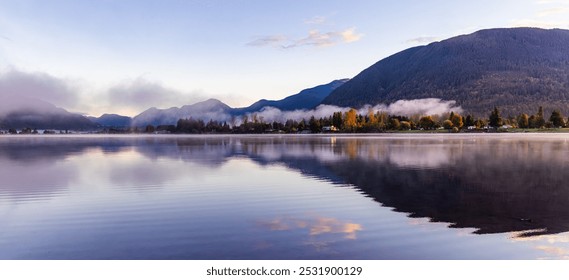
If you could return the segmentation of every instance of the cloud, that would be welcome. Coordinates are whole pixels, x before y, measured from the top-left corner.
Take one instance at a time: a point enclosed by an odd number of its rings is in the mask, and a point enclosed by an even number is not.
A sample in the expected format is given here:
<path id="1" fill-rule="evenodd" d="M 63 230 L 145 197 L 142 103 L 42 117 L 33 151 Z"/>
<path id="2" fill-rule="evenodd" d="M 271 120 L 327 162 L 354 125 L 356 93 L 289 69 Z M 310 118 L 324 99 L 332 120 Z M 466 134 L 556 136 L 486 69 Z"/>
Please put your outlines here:
<path id="1" fill-rule="evenodd" d="M 351 43 L 360 40 L 363 35 L 356 33 L 355 28 L 351 28 L 341 31 L 337 31 L 322 33 L 317 30 L 311 30 L 307 36 L 298 40 L 296 40 L 287 45 L 284 46 L 284 48 L 292 48 L 306 46 L 327 47 L 336 45 L 340 43 Z"/>
<path id="2" fill-rule="evenodd" d="M 13 69 L 0 74 L 0 108 L 0 112 L 4 113 L 25 108 L 36 99 L 51 103 L 57 106 L 66 107 L 74 106 L 79 102 L 78 90 L 71 81 L 57 78 L 47 74 L 38 72 L 32 73 L 26 73 Z"/>
<path id="3" fill-rule="evenodd" d="M 281 35 L 275 35 L 271 36 L 264 36 L 258 37 L 254 40 L 246 44 L 249 46 L 261 47 L 264 46 L 273 46 L 277 47 L 281 46 L 288 40 L 285 36 Z"/>
<path id="4" fill-rule="evenodd" d="M 447 101 L 436 98 L 425 98 L 427 99 L 404 100 L 399 100 L 391 104 L 384 110 L 393 115 L 412 115 L 416 114 L 423 115 L 439 115 L 453 111 L 457 113 L 462 113 L 463 109 L 459 106 L 456 106 L 456 102 L 452 100 Z M 381 108 L 374 108 L 378 110 Z"/>
<path id="5" fill-rule="evenodd" d="M 549 4 L 558 2 L 558 0 L 537 0 L 536 3 L 539 4 Z"/>
<path id="6" fill-rule="evenodd" d="M 460 106 L 456 106 L 456 102 L 451 100 L 447 101 L 436 98 L 425 98 L 427 99 L 403 100 L 399 100 L 388 105 L 382 104 L 378 104 L 374 106 L 368 105 L 363 106 L 357 110 L 359 114 L 366 115 L 371 110 L 374 112 L 380 111 L 385 112 L 391 115 L 402 115 L 406 116 L 419 115 L 441 115 L 453 111 L 460 114 L 463 110 Z M 251 118 L 254 113 L 257 118 L 261 118 L 265 122 L 271 122 L 275 121 L 283 123 L 290 119 L 299 121 L 303 119 L 308 120 L 313 116 L 318 119 L 331 116 L 335 112 L 346 112 L 350 110 L 350 107 L 340 107 L 332 105 L 320 105 L 312 110 L 303 110 L 285 111 L 272 107 L 263 107 L 260 111 L 247 115 Z"/>
<path id="7" fill-rule="evenodd" d="M 201 101 L 206 98 L 205 95 L 198 92 L 185 93 L 174 89 L 163 86 L 161 83 L 147 80 L 143 78 L 138 78 L 133 80 L 125 81 L 110 88 L 107 93 L 107 99 L 109 103 L 109 107 L 120 108 L 124 111 L 125 107 L 133 111 L 139 111 L 147 109 L 151 107 L 166 107 L 179 106 L 196 102 Z"/>
<path id="8" fill-rule="evenodd" d="M 208 94 L 198 91 L 180 91 L 163 85 L 159 82 L 149 80 L 142 78 L 127 80 L 109 87 L 100 88 L 92 87 L 80 80 L 74 80 L 58 78 L 42 72 L 23 72 L 9 67 L 6 71 L 0 71 L 0 116 L 16 111 L 33 109 L 34 111 L 53 112 L 58 109 L 45 103 L 46 102 L 73 112 L 84 112 L 89 115 L 99 115 L 103 113 L 117 113 L 127 115 L 134 115 L 151 107 L 164 108 L 191 104 L 211 98 L 215 98 L 223 100 L 239 100 L 240 97 L 230 94 Z"/>
<path id="9" fill-rule="evenodd" d="M 339 34 L 342 36 L 343 42 L 348 43 L 354 42 L 360 40 L 363 35 L 364 34 L 359 34 L 355 32 L 355 28 L 349 28 Z"/>
<path id="10" fill-rule="evenodd" d="M 308 35 L 302 38 L 296 39 L 289 38 L 283 35 L 279 35 L 261 36 L 256 38 L 252 41 L 247 43 L 248 46 L 262 47 L 267 46 L 284 49 L 291 49 L 293 48 L 310 46 L 317 47 L 327 47 L 337 45 L 343 43 L 350 43 L 358 41 L 363 37 L 363 33 L 357 33 L 355 27 L 354 27 L 339 31 L 321 32 L 318 30 L 313 30 L 309 31 Z"/>
<path id="11" fill-rule="evenodd" d="M 519 20 L 513 21 L 511 25 L 514 27 L 535 27 L 547 29 L 556 28 L 569 28 L 569 20 L 547 20 L 527 19 L 522 19 L 524 20 Z"/>
<path id="12" fill-rule="evenodd" d="M 292 43 L 284 47 L 289 48 L 303 46 L 307 46 L 311 45 L 321 47 L 331 46 L 335 44 L 337 40 L 340 36 L 340 32 L 334 32 L 322 33 L 317 30 L 311 30 L 307 37 L 303 38 Z"/>
<path id="13" fill-rule="evenodd" d="M 327 22 L 327 18 L 323 16 L 315 16 L 311 18 L 304 21 L 305 24 L 311 24 L 318 25 L 323 24 Z"/>
<path id="14" fill-rule="evenodd" d="M 552 8 L 540 11 L 537 15 L 539 17 L 545 17 L 558 14 L 564 14 L 569 12 L 569 8 L 565 7 L 555 7 L 557 8 Z"/>
<path id="15" fill-rule="evenodd" d="M 296 120 L 298 121 L 303 119 L 308 120 L 312 115 L 316 118 L 322 118 L 331 116 L 335 112 L 346 112 L 351 108 L 347 108 L 330 105 L 321 105 L 316 108 L 312 110 L 305 110 L 283 111 L 277 108 L 271 107 L 264 107 L 258 112 L 253 113 L 247 115 L 250 117 L 254 114 L 260 119 L 266 122 L 271 122 L 275 121 L 284 123 L 288 120 Z"/>
<path id="16" fill-rule="evenodd" d="M 567 14 L 569 14 L 569 7 L 567 1 L 538 1 L 537 4 L 551 4 L 548 8 L 537 11 L 532 17 L 518 19 L 511 22 L 511 26 L 516 27 L 535 27 L 548 29 L 555 28 L 569 28 L 569 21 L 567 18 Z"/>
<path id="17" fill-rule="evenodd" d="M 426 44 L 441 40 L 440 39 L 440 37 L 430 36 L 423 36 L 421 37 L 413 38 L 406 41 L 406 43 L 413 44 Z"/>

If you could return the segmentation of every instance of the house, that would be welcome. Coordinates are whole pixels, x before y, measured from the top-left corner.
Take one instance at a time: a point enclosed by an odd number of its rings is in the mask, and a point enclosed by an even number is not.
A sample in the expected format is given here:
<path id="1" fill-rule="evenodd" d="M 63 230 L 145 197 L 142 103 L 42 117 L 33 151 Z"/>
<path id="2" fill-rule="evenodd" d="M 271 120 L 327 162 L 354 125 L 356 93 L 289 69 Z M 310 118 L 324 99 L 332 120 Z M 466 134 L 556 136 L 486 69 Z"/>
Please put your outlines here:
<path id="1" fill-rule="evenodd" d="M 322 129 L 323 132 L 334 132 L 339 131 L 335 126 L 331 125 L 332 126 L 323 126 Z"/>

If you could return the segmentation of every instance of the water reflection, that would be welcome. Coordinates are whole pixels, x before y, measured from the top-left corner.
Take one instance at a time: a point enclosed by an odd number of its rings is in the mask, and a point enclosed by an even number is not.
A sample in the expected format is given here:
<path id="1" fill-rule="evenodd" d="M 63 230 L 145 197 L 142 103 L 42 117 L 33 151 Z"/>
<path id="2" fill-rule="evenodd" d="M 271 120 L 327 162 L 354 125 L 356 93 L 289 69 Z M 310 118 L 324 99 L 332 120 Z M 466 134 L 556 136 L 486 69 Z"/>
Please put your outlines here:
<path id="1" fill-rule="evenodd" d="M 233 175 L 216 173 L 233 160 L 246 159 L 261 167 L 280 166 L 303 175 L 333 184 L 338 188 L 349 186 L 383 206 L 405 214 L 410 218 L 425 218 L 431 223 L 442 222 L 453 228 L 468 228 L 475 234 L 507 233 L 511 241 L 533 244 L 535 249 L 562 258 L 568 255 L 567 247 L 569 227 L 569 174 L 569 135 L 501 135 L 497 136 L 467 135 L 461 136 L 328 137 L 270 136 L 159 137 L 0 137 L 0 202 L 8 203 L 36 199 L 48 200 L 83 186 L 111 185 L 120 189 L 127 187 L 142 192 L 157 189 L 166 189 L 171 185 L 181 188 L 186 187 L 188 176 L 195 182 L 206 184 L 206 176 L 220 176 L 229 186 L 236 176 L 245 175 L 247 171 Z M 276 232 L 304 235 L 311 245 L 322 249 L 335 238 L 356 241 L 369 227 L 350 218 L 315 214 L 298 216 L 277 213 L 269 217 L 265 215 L 254 220 L 254 227 Z M 271 242 L 255 240 L 256 248 L 272 248 Z M 205 186 L 200 185 L 200 194 L 214 191 Z M 210 200 L 236 199 L 210 196 Z M 411 219 L 410 223 L 423 220 Z M 245 188 L 243 184 L 235 188 Z"/>
<path id="2" fill-rule="evenodd" d="M 57 188 L 65 187 L 77 173 L 77 166 L 57 164 L 67 157 L 86 152 L 123 153 L 134 150 L 151 161 L 132 160 L 115 166 L 108 177 L 115 183 L 136 185 L 159 184 L 185 171 L 170 166 L 160 169 L 152 161 L 168 158 L 196 164 L 204 168 L 217 168 L 229 159 L 235 157 L 247 157 L 262 165 L 281 164 L 304 174 L 342 184 L 351 184 L 378 202 L 397 211 L 408 213 L 410 217 L 429 217 L 431 221 L 452 223 L 452 227 L 470 227 L 478 229 L 475 233 L 521 232 L 520 237 L 569 231 L 569 188 L 568 157 L 569 145 L 565 139 L 547 138 L 533 140 L 517 137 L 412 138 L 286 137 L 130 137 L 122 138 L 94 137 L 64 138 L 2 138 L 0 146 L 0 175 L 3 179 L 2 193 L 32 194 L 39 191 L 48 192 L 50 187 Z"/>
<path id="3" fill-rule="evenodd" d="M 259 222 L 259 225 L 272 231 L 306 230 L 308 235 L 313 237 L 321 235 L 332 234 L 342 234 L 345 239 L 357 239 L 357 232 L 362 230 L 362 225 L 355 223 L 341 221 L 332 217 L 312 217 L 302 218 L 280 217 L 269 221 L 263 221 Z"/>

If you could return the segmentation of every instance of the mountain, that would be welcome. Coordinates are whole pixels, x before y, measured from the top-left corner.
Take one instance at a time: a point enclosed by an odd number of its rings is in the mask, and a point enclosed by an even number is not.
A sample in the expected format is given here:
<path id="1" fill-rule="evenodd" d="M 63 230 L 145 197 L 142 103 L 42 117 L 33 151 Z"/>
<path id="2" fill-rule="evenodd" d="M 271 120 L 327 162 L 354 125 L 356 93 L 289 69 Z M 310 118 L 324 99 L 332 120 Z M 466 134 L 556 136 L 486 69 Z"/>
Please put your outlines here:
<path id="1" fill-rule="evenodd" d="M 540 105 L 547 110 L 559 109 L 567 115 L 569 111 L 569 30 L 528 28 L 510 28 L 482 30 L 468 35 L 460 36 L 422 46 L 411 48 L 381 60 L 363 71 L 340 87 L 323 100 L 323 104 L 358 107 L 367 104 L 390 103 L 403 99 L 438 98 L 445 100 L 454 100 L 468 113 L 486 117 L 494 106 L 498 106 L 504 116 L 516 115 L 522 112 L 535 113 Z"/>
<path id="2" fill-rule="evenodd" d="M 122 128 L 129 127 L 131 123 L 132 119 L 132 118 L 115 114 L 104 114 L 99 117 L 86 117 L 90 120 L 95 123 L 105 127 L 109 127 Z"/>
<path id="3" fill-rule="evenodd" d="M 95 128 L 98 126 L 82 115 L 71 113 L 50 103 L 34 98 L 11 98 L 9 103 L 5 102 L 0 105 L 0 129 L 21 129 L 28 128 L 37 129 L 78 130 L 86 130 Z"/>
<path id="4" fill-rule="evenodd" d="M 336 80 L 326 84 L 303 90 L 298 93 L 277 101 L 269 100 L 260 100 L 247 107 L 241 108 L 232 108 L 217 99 L 211 99 L 191 105 L 186 105 L 180 108 L 174 107 L 167 109 L 158 109 L 154 107 L 143 112 L 133 118 L 131 124 L 133 126 L 141 127 L 149 124 L 154 125 L 171 125 L 176 124 L 179 119 L 189 118 L 200 119 L 206 122 L 210 120 L 225 121 L 229 121 L 232 117 L 260 111 L 263 108 L 268 106 L 277 108 L 283 111 L 290 111 L 302 109 L 312 109 L 321 103 L 323 99 L 331 93 L 335 89 L 347 82 L 348 79 Z"/>
<path id="5" fill-rule="evenodd" d="M 149 124 L 153 125 L 172 124 L 176 124 L 179 119 L 191 118 L 207 121 L 211 119 L 220 121 L 227 120 L 230 118 L 232 108 L 217 99 L 208 99 L 208 100 L 190 105 L 185 105 L 180 108 L 174 107 L 167 109 L 158 109 L 153 107 L 141 113 L 133 118 L 131 124 L 134 126 L 144 126 Z"/>
<path id="6" fill-rule="evenodd" d="M 319 105 L 331 92 L 348 81 L 350 79 L 342 79 L 340 80 L 335 80 L 327 84 L 317 86 L 309 89 L 305 89 L 298 93 L 277 101 L 261 99 L 248 107 L 242 108 L 237 108 L 234 110 L 234 114 L 250 113 L 259 111 L 265 107 L 272 107 L 280 109 L 282 111 L 291 111 L 303 109 L 312 109 Z"/>

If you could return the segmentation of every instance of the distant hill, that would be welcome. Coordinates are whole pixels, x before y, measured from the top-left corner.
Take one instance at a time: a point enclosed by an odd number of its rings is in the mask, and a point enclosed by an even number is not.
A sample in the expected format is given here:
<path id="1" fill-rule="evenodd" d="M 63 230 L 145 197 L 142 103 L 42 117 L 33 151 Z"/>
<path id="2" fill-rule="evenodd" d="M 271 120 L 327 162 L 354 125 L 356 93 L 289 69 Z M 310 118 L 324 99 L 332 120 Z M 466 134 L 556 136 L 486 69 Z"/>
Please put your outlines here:
<path id="1" fill-rule="evenodd" d="M 303 90 L 298 93 L 277 101 L 261 99 L 248 107 L 234 109 L 234 114 L 250 113 L 259 111 L 265 107 L 272 107 L 280 109 L 282 111 L 292 111 L 302 109 L 312 109 L 319 105 L 331 92 L 348 81 L 350 79 L 343 79 L 339 80 L 335 80 L 330 83 Z"/>
<path id="2" fill-rule="evenodd" d="M 12 98 L 9 103 L 3 103 L 0 106 L 0 129 L 22 129 L 26 128 L 37 129 L 78 130 L 90 130 L 98 126 L 82 115 L 71 113 L 50 103 L 34 98 Z"/>
<path id="3" fill-rule="evenodd" d="M 323 99 L 331 93 L 335 89 L 347 82 L 348 79 L 334 80 L 330 83 L 303 90 L 298 93 L 277 101 L 267 100 L 260 100 L 247 107 L 241 108 L 233 108 L 216 99 L 211 99 L 191 105 L 186 105 L 180 108 L 174 107 L 167 109 L 158 109 L 154 107 L 147 110 L 132 118 L 131 125 L 139 127 L 149 125 L 165 125 L 176 124 L 179 119 L 189 118 L 200 119 L 206 122 L 210 120 L 225 121 L 229 121 L 232 117 L 260 111 L 263 108 L 268 106 L 277 108 L 283 111 L 291 111 L 301 109 L 312 109 L 321 103 Z"/>
<path id="4" fill-rule="evenodd" d="M 132 118 L 115 114 L 104 114 L 99 117 L 88 117 L 89 120 L 104 127 L 108 127 L 121 128 L 130 127 L 131 122 Z"/>
<path id="5" fill-rule="evenodd" d="M 498 106 L 504 115 L 516 115 L 522 112 L 535 113 L 539 105 L 545 106 L 546 112 L 555 109 L 560 109 L 567 115 L 569 111 L 569 30 L 528 28 L 482 30 L 469 35 L 460 36 L 418 47 L 408 49 L 381 60 L 363 71 L 340 87 L 323 100 L 323 104 L 358 107 L 367 104 L 390 103 L 403 99 L 438 98 L 445 100 L 454 100 L 467 112 L 486 117 L 494 106 Z"/>
<path id="6" fill-rule="evenodd" d="M 220 120 L 229 119 L 232 108 L 217 99 L 208 99 L 208 100 L 190 105 L 186 105 L 179 108 L 178 107 L 174 107 L 167 109 L 158 109 L 154 107 L 147 110 L 134 117 L 131 124 L 134 126 L 156 125 L 169 124 L 176 124 L 179 119 L 191 118 L 207 121 L 211 119 L 216 120 Z"/>

